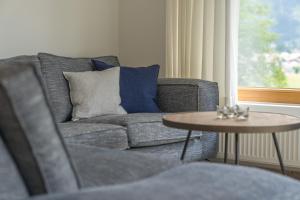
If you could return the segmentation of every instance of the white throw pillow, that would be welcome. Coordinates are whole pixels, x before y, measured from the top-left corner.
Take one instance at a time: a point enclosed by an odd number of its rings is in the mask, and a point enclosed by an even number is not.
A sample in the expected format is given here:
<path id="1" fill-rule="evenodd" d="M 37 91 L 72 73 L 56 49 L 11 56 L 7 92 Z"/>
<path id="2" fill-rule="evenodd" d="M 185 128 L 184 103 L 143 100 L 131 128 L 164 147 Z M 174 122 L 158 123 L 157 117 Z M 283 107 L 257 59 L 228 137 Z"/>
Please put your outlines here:
<path id="1" fill-rule="evenodd" d="M 63 72 L 64 76 L 68 80 L 69 84 L 71 101 L 73 106 L 72 119 L 74 121 L 84 118 L 89 118 L 102 115 L 109 114 L 126 114 L 126 112 L 121 105 L 121 101 L 119 84 L 120 74 L 120 67 L 116 67 L 103 71 L 74 72 Z"/>

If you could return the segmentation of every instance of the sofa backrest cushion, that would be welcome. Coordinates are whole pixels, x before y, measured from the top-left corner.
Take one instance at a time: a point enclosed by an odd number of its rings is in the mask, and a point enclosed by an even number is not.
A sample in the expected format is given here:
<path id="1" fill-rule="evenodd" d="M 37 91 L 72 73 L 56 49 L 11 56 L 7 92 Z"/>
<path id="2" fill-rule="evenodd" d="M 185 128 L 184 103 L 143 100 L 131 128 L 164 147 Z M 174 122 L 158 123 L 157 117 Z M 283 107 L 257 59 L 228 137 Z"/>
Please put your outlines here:
<path id="1" fill-rule="evenodd" d="M 17 168 L 14 161 L 0 137 L 0 178 L 1 182 L 0 187 L 0 200 L 11 200 L 24 199 L 29 196 L 28 192 L 27 191 L 26 186 L 23 181 L 22 177 Z"/>
<path id="2" fill-rule="evenodd" d="M 4 63 L 0 68 L 0 133 L 7 148 L 13 157 L 30 195 L 50 193 L 71 192 L 78 190 L 78 180 L 67 152 L 62 139 L 49 109 L 47 99 L 41 86 L 37 75 L 32 64 L 28 64 L 24 63 L 9 63 L 6 67 Z"/>
<path id="3" fill-rule="evenodd" d="M 117 57 L 113 56 L 109 56 L 94 58 L 70 58 L 57 56 L 43 53 L 39 53 L 38 56 L 40 60 L 41 64 L 41 69 L 43 77 L 46 83 L 51 106 L 55 116 L 56 122 L 63 122 L 71 120 L 72 106 L 69 91 L 69 87 L 67 82 L 63 75 L 63 72 L 77 72 L 90 71 L 94 69 L 90 59 L 100 60 L 115 66 L 119 66 L 120 65 Z"/>

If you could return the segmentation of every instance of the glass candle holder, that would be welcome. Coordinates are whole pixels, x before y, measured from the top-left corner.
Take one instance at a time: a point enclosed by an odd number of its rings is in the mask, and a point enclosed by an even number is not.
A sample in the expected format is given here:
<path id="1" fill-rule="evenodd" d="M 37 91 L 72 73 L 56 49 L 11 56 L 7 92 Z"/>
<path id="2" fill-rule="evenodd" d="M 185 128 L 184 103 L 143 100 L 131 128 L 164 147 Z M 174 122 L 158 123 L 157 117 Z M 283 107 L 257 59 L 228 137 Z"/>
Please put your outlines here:
<path id="1" fill-rule="evenodd" d="M 228 114 L 229 116 L 229 110 L 227 106 L 221 107 L 222 106 L 217 106 L 217 118 L 220 119 L 227 119 L 229 118 Z"/>
<path id="2" fill-rule="evenodd" d="M 239 108 L 239 110 L 237 112 L 237 117 L 236 115 L 237 120 L 247 120 L 249 118 L 249 114 L 250 108 L 248 107 L 246 108 Z"/>
<path id="3" fill-rule="evenodd" d="M 230 119 L 243 120 L 247 120 L 249 116 L 249 107 L 245 108 L 243 108 L 237 105 L 236 105 L 232 107 L 224 106 L 217 106 L 217 118 L 220 119 Z"/>

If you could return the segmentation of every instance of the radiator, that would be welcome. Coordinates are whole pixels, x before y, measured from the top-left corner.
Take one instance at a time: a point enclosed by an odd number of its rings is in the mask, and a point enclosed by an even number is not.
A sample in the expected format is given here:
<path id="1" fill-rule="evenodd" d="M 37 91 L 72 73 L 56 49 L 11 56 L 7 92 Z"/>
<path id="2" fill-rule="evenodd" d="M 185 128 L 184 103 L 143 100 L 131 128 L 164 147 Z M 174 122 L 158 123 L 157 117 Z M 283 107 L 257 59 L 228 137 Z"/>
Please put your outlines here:
<path id="1" fill-rule="evenodd" d="M 272 138 L 272 134 L 249 134 L 245 135 L 240 133 L 240 160 L 245 161 L 258 163 L 265 164 L 274 164 L 278 165 L 278 160 L 275 147 Z M 283 133 L 278 133 L 277 137 L 279 144 L 284 163 L 287 167 L 300 168 L 300 130 Z M 233 160 L 234 156 L 234 134 L 230 134 L 228 142 L 228 158 Z M 225 134 L 220 134 L 218 158 L 224 158 L 224 148 Z"/>

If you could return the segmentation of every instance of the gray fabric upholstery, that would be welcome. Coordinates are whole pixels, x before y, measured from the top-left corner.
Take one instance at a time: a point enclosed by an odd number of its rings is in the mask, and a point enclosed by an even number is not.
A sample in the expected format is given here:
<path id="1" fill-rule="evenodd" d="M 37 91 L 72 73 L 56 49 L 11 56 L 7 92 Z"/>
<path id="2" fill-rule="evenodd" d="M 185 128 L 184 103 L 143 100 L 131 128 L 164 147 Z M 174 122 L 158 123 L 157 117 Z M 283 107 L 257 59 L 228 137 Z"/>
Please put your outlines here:
<path id="1" fill-rule="evenodd" d="M 34 65 L 23 63 L 14 65 L 10 63 L 6 67 L 4 63 L 0 68 L 0 123 L 1 135 L 9 151 L 13 156 L 23 178 L 28 190 L 31 195 L 36 194 L 64 192 L 71 192 L 78 189 L 78 183 L 64 146 L 58 133 L 41 86 L 34 70 Z"/>
<path id="2" fill-rule="evenodd" d="M 139 200 L 143 199 L 152 200 L 300 200 L 300 182 L 287 177 L 262 170 L 252 168 L 238 167 L 227 165 L 208 164 L 204 163 L 195 163 L 182 166 L 164 172 L 157 176 L 133 183 L 87 190 L 72 194 L 67 194 L 50 196 L 38 198 L 35 200 L 125 200 Z"/>
<path id="3" fill-rule="evenodd" d="M 202 80 L 190 79 L 159 79 L 158 84 L 158 102 L 160 109 L 164 112 L 176 112 L 199 111 L 212 111 L 216 110 L 216 107 L 219 103 L 219 96 L 218 87 L 217 83 Z"/>
<path id="4" fill-rule="evenodd" d="M 82 144 L 99 147 L 117 149 L 124 150 L 128 148 L 128 140 L 125 128 L 121 126 L 106 124 L 92 123 L 67 122 L 69 123 L 58 123 L 58 126 L 67 144 Z"/>
<path id="5" fill-rule="evenodd" d="M 103 116 L 87 119 L 80 120 L 81 123 L 104 123 L 120 125 L 127 127 L 127 133 L 129 141 L 129 147 L 138 147 L 155 146 L 165 144 L 173 143 L 181 141 L 185 141 L 187 133 L 187 131 L 183 130 L 176 129 L 165 127 L 167 126 L 162 125 L 162 116 L 165 114 L 159 113 L 136 113 L 138 114 L 116 115 L 109 115 Z M 196 138 L 201 136 L 202 132 L 195 131 L 192 136 L 192 138 Z"/>
<path id="6" fill-rule="evenodd" d="M 80 181 L 83 187 L 90 187 L 111 185 L 128 183 L 152 176 L 181 164 L 177 159 L 177 161 L 173 161 L 169 159 L 160 159 L 156 156 L 146 155 L 138 153 L 125 151 L 113 150 L 104 149 L 79 145 L 68 145 L 69 152 L 74 162 L 77 173 L 79 175 Z"/>
<path id="7" fill-rule="evenodd" d="M 199 138 L 193 138 L 189 143 L 186 154 L 185 159 L 185 161 L 197 161 L 206 159 L 211 158 L 215 158 L 217 153 L 218 137 L 218 135 L 214 133 L 208 133 L 204 132 L 202 136 Z M 130 151 L 135 151 L 137 152 L 153 154 L 158 157 L 167 158 L 175 160 L 179 160 L 183 149 L 184 143 L 185 142 L 175 142 L 177 143 L 166 144 L 164 145 L 154 146 L 135 148 L 131 148 Z"/>
<path id="8" fill-rule="evenodd" d="M 78 122 L 85 123 L 98 123 L 113 124 L 117 125 L 126 126 L 129 124 L 135 123 L 154 122 L 161 122 L 162 120 L 163 113 L 133 113 L 135 114 L 119 115 L 104 115 L 97 117 L 87 119 L 83 119 Z"/>
<path id="9" fill-rule="evenodd" d="M 16 166 L 14 161 L 0 137 L 0 178 L 1 182 L 0 187 L 0 200 L 13 200 L 22 199 L 29 196 L 26 187 L 20 174 Z"/>
<path id="10" fill-rule="evenodd" d="M 159 104 L 162 110 L 171 112 L 184 111 L 195 111 L 214 110 L 218 101 L 218 88 L 216 83 L 201 80 L 179 79 L 160 79 L 158 86 L 158 94 Z M 92 70 L 92 66 L 89 58 L 78 59 L 55 56 L 48 54 L 40 53 L 38 58 L 36 56 L 25 56 L 7 59 L 11 61 L 17 60 L 24 61 L 31 60 L 36 65 L 41 68 L 37 58 L 41 60 L 43 73 L 43 80 L 46 80 L 47 86 L 46 88 L 50 90 L 50 102 L 58 123 L 63 122 L 70 118 L 71 110 L 72 109 L 69 97 L 69 89 L 65 80 L 62 75 L 62 71 L 83 71 Z M 131 147 L 148 147 L 179 142 L 185 140 L 185 131 L 182 131 L 168 128 L 162 125 L 160 115 L 142 114 L 142 116 L 138 114 L 137 115 L 121 116 L 104 116 L 88 119 L 86 123 L 111 123 L 119 125 L 126 126 L 128 133 L 129 142 Z M 75 143 L 81 143 L 107 147 L 107 142 L 101 139 L 97 139 L 95 134 L 84 134 L 73 137 L 68 137 L 65 141 Z M 99 59 L 114 65 L 119 65 L 118 59 L 114 56 L 100 57 Z M 209 143 L 202 145 L 211 147 L 210 151 L 215 151 L 216 147 Z M 81 129 L 83 134 L 86 132 Z"/>
<path id="11" fill-rule="evenodd" d="M 21 56 L 18 56 L 5 59 L 1 59 L 0 61 L 0 65 L 6 64 L 7 65 L 15 65 L 15 67 L 22 67 L 22 64 L 27 63 L 29 63 L 33 65 L 36 70 L 38 76 L 42 83 L 42 85 L 44 88 L 44 89 L 46 88 L 46 84 L 43 78 L 42 79 L 41 67 L 39 59 L 36 55 L 29 56 L 25 55 Z"/>
<path id="12" fill-rule="evenodd" d="M 0 62 L 0 177 L 1 181 L 0 188 L 0 199 L 26 199 L 28 195 L 36 194 L 55 193 L 47 195 L 29 198 L 27 199 L 46 200 L 137 200 L 143 199 L 186 200 L 200 199 L 205 200 L 214 200 L 218 199 L 229 200 L 235 199 L 244 200 L 300 200 L 300 182 L 283 176 L 257 169 L 224 165 L 197 163 L 180 166 L 179 162 L 173 162 L 163 156 L 168 155 L 180 155 L 175 149 L 179 146 L 181 151 L 183 142 L 157 146 L 132 149 L 132 151 L 148 152 L 154 155 L 148 155 L 125 151 L 110 150 L 72 144 L 68 146 L 72 159 L 76 165 L 74 170 L 52 116 L 48 108 L 48 104 L 36 75 L 33 70 L 34 66 L 12 62 L 8 63 Z M 192 158 L 195 151 L 197 155 L 208 154 L 213 149 L 209 145 L 216 147 L 217 137 L 214 133 L 204 133 L 194 138 L 188 150 Z M 127 115 L 129 116 L 106 116 L 106 119 L 114 121 L 121 125 L 134 128 L 141 128 L 133 126 L 146 123 L 160 123 L 160 116 Z M 74 123 L 79 132 L 69 130 L 75 128 L 69 123 L 63 124 L 66 137 L 75 137 L 82 135 L 80 131 L 90 126 L 91 132 L 96 129 L 97 118 L 87 122 L 83 125 Z M 83 187 L 95 187 L 78 191 L 78 186 L 75 171 L 79 174 Z M 189 108 L 202 110 L 204 103 L 200 100 Z M 174 102 L 164 108 L 169 111 L 175 110 L 177 103 L 180 107 L 180 102 Z M 211 99 L 198 90 L 200 97 Z M 213 103 L 207 103 L 212 105 L 206 109 L 213 109 Z M 118 131 L 120 127 L 115 126 Z M 15 170 L 19 168 L 19 173 Z M 133 134 L 136 137 L 141 137 Z"/>
<path id="13" fill-rule="evenodd" d="M 177 129 L 169 128 L 163 125 L 162 122 L 146 122 L 142 123 L 138 123 L 128 124 L 127 129 L 127 131 L 131 147 L 139 147 L 156 146 L 160 145 L 173 143 L 183 141 L 185 141 L 187 136 L 187 131 L 185 130 L 181 130 Z M 201 132 L 196 131 L 192 136 L 192 138 L 199 138 L 202 134 L 202 132 Z"/>
<path id="14" fill-rule="evenodd" d="M 31 64 L 37 69 L 38 75 L 41 75 L 41 70 L 40 72 L 41 65 L 40 67 L 40 62 L 37 56 L 33 55 L 32 56 L 28 56 L 24 55 L 25 56 L 18 56 L 4 59 L 0 59 L 0 65 L 7 64 L 16 64 L 20 63 L 21 65 L 17 66 L 22 68 L 22 63 L 29 63 Z"/>
<path id="15" fill-rule="evenodd" d="M 163 156 L 166 156 L 175 159 L 179 159 L 180 157 L 187 134 L 186 130 L 173 129 L 164 126 L 161 124 L 163 113 L 137 113 L 139 114 L 117 115 L 108 115 L 87 119 L 80 120 L 79 123 L 95 124 L 102 123 L 121 125 L 126 127 L 130 146 L 132 151 L 139 151 L 145 153 L 150 153 Z M 192 141 L 188 147 L 186 158 L 187 161 L 196 160 L 202 160 L 208 158 L 216 157 L 218 142 L 218 135 L 214 133 L 205 133 L 194 131 L 191 137 Z"/>
<path id="16" fill-rule="evenodd" d="M 39 53 L 38 56 L 40 60 L 41 64 L 41 71 L 46 83 L 51 105 L 55 116 L 56 122 L 63 122 L 67 121 L 71 119 L 72 105 L 70 100 L 69 89 L 68 84 L 63 75 L 63 72 L 80 72 L 94 70 L 91 62 L 91 58 L 70 58 L 57 56 L 43 53 Z M 118 58 L 113 56 L 108 56 L 104 57 L 94 58 L 103 61 L 109 64 L 117 66 L 119 65 Z"/>
<path id="17" fill-rule="evenodd" d="M 177 112 L 200 111 L 214 111 L 219 103 L 219 96 L 218 87 L 217 83 L 202 80 L 192 79 L 159 79 L 158 84 L 158 102 L 160 109 L 164 112 Z M 210 133 L 208 134 L 204 134 L 200 143 L 200 150 L 195 152 L 203 152 L 202 156 L 197 155 L 203 159 L 208 158 L 216 154 L 218 143 L 218 135 Z M 204 157 L 205 155 L 209 155 L 209 157 Z"/>

